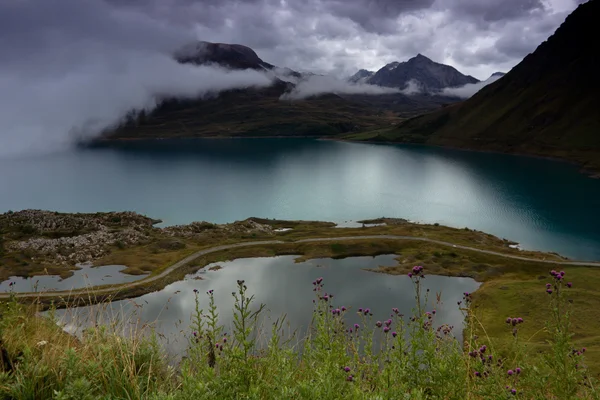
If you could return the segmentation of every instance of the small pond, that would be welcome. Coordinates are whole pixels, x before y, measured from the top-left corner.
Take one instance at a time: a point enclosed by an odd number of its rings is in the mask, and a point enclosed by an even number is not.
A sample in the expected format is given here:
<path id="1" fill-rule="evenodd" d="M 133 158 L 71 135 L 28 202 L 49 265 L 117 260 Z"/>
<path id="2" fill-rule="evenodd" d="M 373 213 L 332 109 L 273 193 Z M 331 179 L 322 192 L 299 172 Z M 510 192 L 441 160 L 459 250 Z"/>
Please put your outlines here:
<path id="1" fill-rule="evenodd" d="M 57 315 L 68 331 L 77 332 L 91 320 L 114 319 L 122 320 L 124 333 L 131 332 L 132 328 L 151 322 L 158 333 L 164 335 L 163 344 L 172 355 L 182 355 L 187 345 L 187 339 L 191 332 L 190 323 L 195 304 L 194 288 L 198 290 L 202 309 L 208 309 L 207 290 L 213 290 L 221 322 L 225 327 L 225 332 L 231 332 L 233 299 L 232 292 L 236 290 L 236 280 L 245 280 L 249 294 L 254 294 L 257 302 L 267 305 L 262 323 L 267 331 L 274 320 L 285 314 L 290 329 L 304 333 L 311 320 L 314 296 L 312 281 L 323 276 L 326 292 L 334 294 L 333 304 L 339 307 L 346 306 L 356 310 L 360 307 L 372 309 L 374 321 L 388 319 L 393 307 L 399 308 L 401 313 L 409 316 L 415 304 L 413 284 L 407 276 L 396 276 L 370 272 L 363 269 L 397 265 L 396 255 L 381 255 L 374 257 L 354 257 L 342 259 L 315 259 L 304 262 L 295 262 L 296 256 L 283 256 L 268 258 L 249 258 L 211 264 L 175 283 L 168 285 L 162 290 L 133 299 L 115 302 L 107 306 L 82 307 L 70 310 L 58 310 Z M 425 287 L 430 289 L 430 302 L 435 300 L 435 293 L 441 293 L 442 304 L 436 306 L 436 324 L 448 323 L 456 327 L 454 334 L 460 336 L 463 317 L 457 305 L 464 292 L 473 292 L 480 285 L 472 279 L 429 276 L 424 280 Z M 355 312 L 348 313 L 348 322 L 359 322 Z"/>
<path id="2" fill-rule="evenodd" d="M 12 289 L 15 292 L 32 292 L 65 291 L 103 285 L 125 283 L 142 279 L 147 275 L 132 275 L 121 273 L 126 267 L 122 265 L 112 265 L 93 267 L 87 264 L 81 264 L 79 269 L 73 271 L 73 275 L 64 279 L 57 275 L 40 275 L 26 278 L 14 276 L 0 283 L 0 292 L 6 292 L 11 291 L 10 282 L 14 282 Z"/>

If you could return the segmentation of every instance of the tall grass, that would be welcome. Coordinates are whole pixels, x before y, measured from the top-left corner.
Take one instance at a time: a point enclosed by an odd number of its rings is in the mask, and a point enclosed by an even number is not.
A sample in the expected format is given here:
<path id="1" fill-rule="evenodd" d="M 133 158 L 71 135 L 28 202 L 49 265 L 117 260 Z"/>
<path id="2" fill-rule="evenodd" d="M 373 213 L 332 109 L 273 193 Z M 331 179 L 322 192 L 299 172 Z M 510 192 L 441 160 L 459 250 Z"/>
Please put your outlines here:
<path id="1" fill-rule="evenodd" d="M 273 322 L 269 335 L 260 335 L 259 327 L 264 305 L 257 304 L 243 281 L 238 281 L 234 299 L 234 318 L 231 333 L 220 322 L 212 290 L 203 295 L 194 290 L 196 306 L 192 321 L 188 350 L 177 367 L 171 367 L 154 334 L 119 336 L 109 325 L 89 327 L 81 339 L 62 332 L 51 312 L 49 319 L 37 316 L 33 307 L 18 304 L 14 299 L 2 305 L 0 324 L 2 356 L 0 367 L 0 398 L 11 399 L 348 399 L 599 399 L 595 380 L 588 376 L 585 361 L 585 349 L 573 349 L 569 304 L 566 293 L 570 287 L 563 272 L 552 271 L 546 288 L 540 282 L 540 295 L 548 298 L 548 318 L 545 330 L 551 338 L 548 352 L 535 355 L 526 350 L 526 340 L 519 335 L 520 326 L 529 322 L 519 316 L 497 316 L 506 321 L 506 334 L 513 339 L 507 347 L 501 339 L 488 337 L 472 305 L 473 294 L 465 293 L 459 306 L 465 318 L 460 342 L 454 334 L 454 327 L 436 324 L 436 307 L 441 299 L 429 299 L 422 267 L 415 267 L 409 275 L 415 286 L 415 304 L 411 316 L 402 316 L 395 307 L 386 321 L 374 321 L 370 309 L 352 310 L 336 303 L 335 295 L 327 292 L 322 278 L 313 281 L 314 301 L 313 319 L 308 333 L 298 342 L 284 333 L 284 318 Z M 360 321 L 355 324 L 346 323 L 348 313 L 358 313 Z"/>

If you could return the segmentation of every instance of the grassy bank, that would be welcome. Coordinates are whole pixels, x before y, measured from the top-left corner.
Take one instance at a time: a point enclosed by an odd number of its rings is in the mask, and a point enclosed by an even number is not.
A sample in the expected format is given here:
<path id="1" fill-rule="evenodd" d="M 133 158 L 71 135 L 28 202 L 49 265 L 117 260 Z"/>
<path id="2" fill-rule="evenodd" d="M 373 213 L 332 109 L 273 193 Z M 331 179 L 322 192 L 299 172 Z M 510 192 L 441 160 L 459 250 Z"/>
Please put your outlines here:
<path id="1" fill-rule="evenodd" d="M 506 315 L 495 315 L 505 326 L 499 338 L 479 334 L 483 329 L 469 294 L 465 294 L 461 309 L 465 317 L 465 327 L 437 326 L 435 311 L 439 301 L 431 296 L 428 300 L 417 302 L 411 316 L 401 316 L 392 308 L 389 321 L 373 321 L 369 310 L 347 309 L 327 291 L 327 283 L 319 279 L 314 282 L 314 315 L 309 336 L 298 338 L 282 333 L 283 319 L 273 323 L 271 335 L 256 337 L 263 306 L 254 302 L 249 288 L 241 280 L 235 293 L 235 323 L 227 329 L 220 324 L 212 292 L 186 294 L 197 302 L 190 330 L 182 333 L 190 343 L 184 358 L 175 368 L 170 366 L 155 337 L 148 328 L 127 340 L 113 333 L 116 324 L 89 328 L 80 340 L 65 334 L 49 319 L 38 318 L 31 307 L 8 301 L 1 308 L 0 333 L 2 356 L 0 367 L 0 398 L 21 399 L 210 399 L 487 399 L 597 399 L 596 380 L 591 377 L 586 366 L 589 352 L 572 342 L 571 333 L 578 333 L 569 314 L 575 308 L 568 300 L 571 295 L 565 281 L 571 279 L 568 272 L 560 281 L 550 277 L 552 294 L 547 294 L 544 280 L 537 284 L 549 341 L 548 350 L 544 354 L 528 353 L 529 340 L 525 334 L 531 321 L 528 316 L 512 315 L 516 322 L 505 323 Z M 412 269 L 416 300 L 425 292 L 427 281 L 422 279 L 427 270 Z M 349 326 L 344 323 L 347 313 L 358 313 L 362 318 L 360 324 Z M 458 329 L 465 329 L 465 343 L 457 342 L 453 334 Z M 310 305 L 310 290 L 305 301 Z M 574 288 L 582 283 L 574 280 Z"/>

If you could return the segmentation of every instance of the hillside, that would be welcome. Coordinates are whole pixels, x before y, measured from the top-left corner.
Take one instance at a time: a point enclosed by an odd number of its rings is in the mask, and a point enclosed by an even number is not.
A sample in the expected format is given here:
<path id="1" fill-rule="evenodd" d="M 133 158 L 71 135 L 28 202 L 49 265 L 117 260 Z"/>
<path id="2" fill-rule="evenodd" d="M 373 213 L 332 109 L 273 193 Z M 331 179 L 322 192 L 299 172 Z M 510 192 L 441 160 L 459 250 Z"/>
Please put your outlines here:
<path id="1" fill-rule="evenodd" d="M 363 135 L 358 138 L 391 141 L 412 142 L 472 149 L 519 153 L 562 158 L 582 164 L 583 168 L 600 176 L 600 100 L 598 96 L 600 63 L 597 55 L 600 47 L 597 41 L 588 42 L 581 39 L 594 37 L 596 19 L 600 16 L 600 0 L 592 0 L 581 5 L 570 15 L 551 37 L 502 78 L 486 87 L 469 99 L 434 112 L 409 119 L 392 128 Z"/>
<path id="2" fill-rule="evenodd" d="M 279 81 L 272 86 L 262 89 L 248 89 L 227 91 L 212 99 L 184 100 L 171 99 L 165 101 L 149 115 L 143 114 L 134 117 L 117 129 L 108 133 L 104 140 L 178 137 L 279 136 L 334 136 L 340 134 L 374 128 L 400 121 L 399 117 L 388 111 L 380 111 L 361 102 L 348 100 L 333 94 L 297 101 L 281 101 L 280 96 L 289 89 L 290 83 Z"/>

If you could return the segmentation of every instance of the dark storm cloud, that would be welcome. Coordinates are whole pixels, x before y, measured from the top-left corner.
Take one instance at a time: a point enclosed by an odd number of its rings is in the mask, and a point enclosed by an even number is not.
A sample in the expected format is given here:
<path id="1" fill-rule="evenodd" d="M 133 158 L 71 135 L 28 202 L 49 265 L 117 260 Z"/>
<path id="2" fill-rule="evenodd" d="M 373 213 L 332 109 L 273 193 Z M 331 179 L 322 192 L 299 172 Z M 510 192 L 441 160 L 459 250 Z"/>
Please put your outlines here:
<path id="1" fill-rule="evenodd" d="M 136 10 L 168 24 L 191 27 L 200 38 L 211 41 L 240 43 L 252 47 L 268 62 L 301 70 L 313 70 L 320 73 L 349 74 L 360 68 L 377 69 L 391 61 L 403 61 L 421 52 L 438 61 L 452 64 L 464 72 L 484 78 L 493 71 L 509 69 L 554 31 L 567 13 L 573 10 L 580 0 L 300 0 L 104 0 L 113 7 Z"/>

